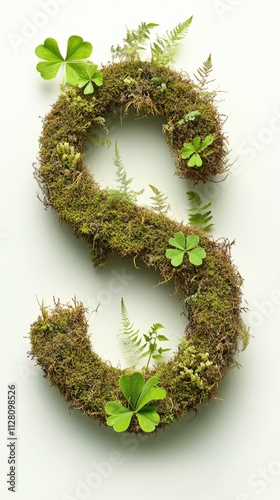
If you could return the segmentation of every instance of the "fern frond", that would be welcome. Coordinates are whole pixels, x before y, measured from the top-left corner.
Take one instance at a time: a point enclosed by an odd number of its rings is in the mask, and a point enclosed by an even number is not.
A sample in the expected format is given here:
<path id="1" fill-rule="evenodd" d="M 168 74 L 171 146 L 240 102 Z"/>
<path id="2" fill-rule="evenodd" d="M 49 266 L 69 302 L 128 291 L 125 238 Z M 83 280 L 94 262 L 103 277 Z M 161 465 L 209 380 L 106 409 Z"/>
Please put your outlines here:
<path id="1" fill-rule="evenodd" d="M 109 132 L 108 127 L 107 127 L 105 118 L 101 116 L 97 116 L 97 117 L 93 119 L 93 123 L 101 127 L 106 133 L 107 135 Z"/>
<path id="2" fill-rule="evenodd" d="M 139 60 L 140 56 L 139 52 L 145 49 L 145 46 L 150 37 L 150 31 L 159 24 L 151 23 L 147 23 L 143 22 L 134 30 L 126 30 L 126 36 L 123 40 L 124 44 L 123 46 L 117 45 L 116 47 L 112 46 L 111 51 L 113 56 L 113 60 L 118 59 L 121 61 L 132 61 Z"/>
<path id="3" fill-rule="evenodd" d="M 139 335 L 139 330 L 134 330 L 134 327 L 129 318 L 126 306 L 122 297 L 121 300 L 121 308 L 122 326 L 118 334 L 123 340 L 124 344 L 129 346 L 129 349 L 125 352 L 129 353 L 128 358 L 132 358 L 137 362 L 141 359 L 148 356 L 148 361 L 146 365 L 147 369 L 152 358 L 158 361 L 163 359 L 163 354 L 171 349 L 169 348 L 164 349 L 158 346 L 158 341 L 168 341 L 167 337 L 158 333 L 158 330 L 165 327 L 159 323 L 154 323 L 149 330 L 148 334 L 144 334 L 142 338 Z"/>
<path id="4" fill-rule="evenodd" d="M 161 361 L 163 358 L 163 353 L 172 350 L 169 348 L 163 348 L 158 346 L 158 341 L 168 341 L 167 337 L 161 334 L 158 334 L 158 330 L 164 328 L 163 324 L 158 323 L 154 323 L 149 330 L 147 336 L 145 333 L 144 336 L 146 342 L 143 346 L 142 350 L 143 352 L 141 357 L 143 358 L 148 356 L 148 360 L 146 366 L 148 368 L 151 358 L 157 361 Z M 148 349 L 144 351 L 145 347 Z"/>
<path id="5" fill-rule="evenodd" d="M 117 168 L 116 173 L 116 177 L 115 181 L 117 182 L 118 186 L 118 191 L 125 196 L 134 203 L 136 203 L 138 195 L 141 195 L 144 191 L 144 189 L 137 192 L 132 190 L 130 186 L 134 178 L 128 178 L 127 173 L 122 160 L 118 147 L 116 139 L 115 144 L 115 156 L 113 160 L 114 164 Z"/>
<path id="6" fill-rule="evenodd" d="M 86 147 L 91 142 L 94 146 L 98 145 L 100 146 L 109 148 L 111 145 L 111 141 L 103 136 L 105 135 L 103 134 L 108 134 L 109 132 L 106 122 L 104 118 L 100 116 L 97 116 L 93 121 L 96 126 L 93 128 L 94 132 L 90 133 L 88 137 L 86 143 Z"/>
<path id="7" fill-rule="evenodd" d="M 139 336 L 139 329 L 135 330 L 133 325 L 128 315 L 127 309 L 125 305 L 123 297 L 121 299 L 121 311 L 122 325 L 118 335 L 123 341 L 124 345 L 128 345 L 129 349 L 126 351 L 129 355 L 128 358 L 132 358 L 139 359 L 139 353 L 141 350 L 141 346 L 142 340 Z"/>
<path id="8" fill-rule="evenodd" d="M 168 197 L 154 186 L 153 185 L 149 185 L 154 194 L 154 196 L 149 197 L 152 201 L 151 207 L 154 211 L 159 213 L 162 214 L 167 214 L 167 213 L 170 209 L 170 205 L 168 202 Z"/>
<path id="9" fill-rule="evenodd" d="M 196 87 L 206 96 L 214 98 L 216 95 L 216 91 L 209 91 L 208 88 L 210 84 L 211 83 L 215 81 L 215 79 L 210 79 L 213 68 L 211 54 L 209 54 L 208 58 L 204 61 L 202 67 L 198 68 L 197 73 L 199 73 L 194 75 L 194 76 L 197 81 Z"/>
<path id="10" fill-rule="evenodd" d="M 157 334 L 157 333 L 159 329 L 163 329 L 165 327 L 162 324 L 158 323 L 154 323 L 149 330 L 148 335 L 151 336 Z M 158 335 L 157 336 L 158 338 Z"/>
<path id="11" fill-rule="evenodd" d="M 199 194 L 193 191 L 189 191 L 185 194 L 187 194 L 189 202 L 195 207 L 199 207 L 200 206 L 202 202 L 201 198 Z"/>
<path id="12" fill-rule="evenodd" d="M 195 120 L 197 116 L 201 115 L 201 112 L 197 110 L 193 110 L 184 115 L 182 119 L 177 122 L 177 126 L 180 127 L 191 121 L 191 122 Z"/>
<path id="13" fill-rule="evenodd" d="M 166 31 L 166 35 L 161 37 L 157 36 L 156 41 L 152 44 L 151 49 L 152 61 L 157 63 L 161 65 L 166 65 L 174 62 L 174 58 L 180 41 L 186 36 L 190 25 L 192 21 L 192 17 L 191 17 L 182 23 L 180 23 L 171 31 Z"/>
<path id="14" fill-rule="evenodd" d="M 203 232 L 207 232 L 215 225 L 210 222 L 213 218 L 210 208 L 212 204 L 210 203 L 203 205 L 201 198 L 197 192 L 190 191 L 186 193 L 190 202 L 193 207 L 188 210 L 189 214 L 188 223 L 193 226 L 197 228 Z"/>
<path id="15" fill-rule="evenodd" d="M 115 180 L 118 184 L 118 190 L 123 193 L 127 194 L 129 190 L 129 186 L 133 180 L 133 178 L 127 178 L 127 173 L 122 160 L 119 150 L 117 140 L 115 142 L 115 157 L 113 158 L 113 162 L 117 169 L 116 172 L 116 178 Z"/>
<path id="16" fill-rule="evenodd" d="M 93 144 L 95 146 L 99 146 L 108 148 L 111 146 L 111 142 L 110 140 L 99 135 L 95 133 L 93 133 L 88 137 L 87 142 L 89 142 Z"/>

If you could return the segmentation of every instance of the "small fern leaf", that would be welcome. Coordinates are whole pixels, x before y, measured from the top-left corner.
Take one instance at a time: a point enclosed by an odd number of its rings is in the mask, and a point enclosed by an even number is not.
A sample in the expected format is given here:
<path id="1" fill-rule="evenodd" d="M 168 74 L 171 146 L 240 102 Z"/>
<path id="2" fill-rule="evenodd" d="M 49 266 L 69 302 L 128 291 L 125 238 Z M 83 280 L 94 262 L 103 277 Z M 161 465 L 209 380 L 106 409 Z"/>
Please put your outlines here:
<path id="1" fill-rule="evenodd" d="M 115 144 L 115 156 L 113 159 L 114 164 L 117 168 L 115 181 L 116 181 L 118 187 L 118 191 L 123 195 L 129 200 L 134 203 L 136 203 L 138 196 L 144 192 L 144 189 L 137 192 L 132 190 L 130 186 L 134 178 L 128 178 L 127 173 L 122 160 L 118 147 L 116 139 Z"/>
<path id="2" fill-rule="evenodd" d="M 157 333 L 159 329 L 163 329 L 165 327 L 161 324 L 159 323 L 154 323 L 151 327 L 148 333 L 151 337 L 152 335 Z"/>
<path id="3" fill-rule="evenodd" d="M 153 201 L 151 206 L 154 211 L 161 214 L 167 214 L 167 213 L 170 209 L 170 205 L 168 202 L 168 197 L 154 186 L 153 185 L 149 185 L 154 194 L 155 195 L 149 198 Z"/>
<path id="4" fill-rule="evenodd" d="M 147 23 L 143 22 L 134 30 L 128 30 L 127 28 L 126 36 L 123 40 L 124 44 L 123 46 L 117 45 L 116 47 L 112 46 L 111 51 L 113 56 L 113 60 L 118 59 L 121 61 L 131 61 L 140 60 L 140 56 L 139 52 L 145 49 L 145 46 L 150 37 L 150 33 L 152 29 L 159 25 L 154 23 Z"/>
<path id="5" fill-rule="evenodd" d="M 139 349 L 141 345 L 142 341 L 141 336 L 139 339 L 139 330 L 135 330 L 133 325 L 128 315 L 128 313 L 123 297 L 121 299 L 121 311 L 122 325 L 118 335 L 123 341 L 124 345 L 129 346 L 129 349 L 125 352 L 130 355 L 126 358 L 130 358 L 139 359 Z"/>
<path id="6" fill-rule="evenodd" d="M 207 232 L 215 225 L 212 223 L 210 223 L 213 217 L 210 210 L 207 210 L 212 206 L 211 202 L 206 204 L 202 206 L 202 202 L 201 198 L 199 194 L 193 191 L 189 191 L 185 194 L 187 194 L 190 204 L 191 202 L 192 207 L 188 209 L 189 216 L 188 219 L 188 223 L 193 226 L 199 229 L 203 232 Z"/>
<path id="7" fill-rule="evenodd" d="M 185 194 L 187 194 L 189 202 L 194 206 L 194 209 L 197 209 L 201 204 L 201 199 L 198 193 L 197 193 L 193 191 L 189 191 Z"/>
<path id="8" fill-rule="evenodd" d="M 180 23 L 172 30 L 170 32 L 166 31 L 166 35 L 161 37 L 157 36 L 156 41 L 152 44 L 151 49 L 152 61 L 161 65 L 167 65 L 174 62 L 174 58 L 180 41 L 186 36 L 189 28 L 192 21 L 192 17 L 191 17 L 182 23 Z"/>
<path id="9" fill-rule="evenodd" d="M 211 79 L 211 74 L 213 70 L 213 68 L 211 54 L 209 54 L 208 58 L 204 61 L 202 67 L 198 68 L 197 73 L 199 73 L 194 75 L 194 76 L 197 81 L 196 87 L 197 85 L 197 87 L 205 97 L 212 98 L 216 97 L 216 91 L 209 91 L 209 86 L 211 83 L 215 81 L 215 79 Z"/>
<path id="10" fill-rule="evenodd" d="M 110 140 L 99 135 L 92 133 L 88 139 L 88 142 L 91 142 L 94 146 L 98 146 L 105 147 L 108 149 L 111 145 L 111 141 Z"/>

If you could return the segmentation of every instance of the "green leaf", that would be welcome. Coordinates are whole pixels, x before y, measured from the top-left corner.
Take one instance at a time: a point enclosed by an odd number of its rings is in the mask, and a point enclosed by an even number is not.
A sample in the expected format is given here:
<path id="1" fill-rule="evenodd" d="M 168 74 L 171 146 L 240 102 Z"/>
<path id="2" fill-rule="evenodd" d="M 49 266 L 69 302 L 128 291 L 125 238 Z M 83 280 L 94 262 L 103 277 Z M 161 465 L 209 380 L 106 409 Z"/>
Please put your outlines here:
<path id="1" fill-rule="evenodd" d="M 61 66 L 62 62 L 56 62 L 58 63 L 50 62 L 39 62 L 36 67 L 37 71 L 40 72 L 42 78 L 46 80 L 49 80 L 55 78 Z"/>
<path id="2" fill-rule="evenodd" d="M 146 407 L 141 409 L 136 415 L 140 426 L 143 431 L 148 432 L 152 432 L 159 423 L 160 422 L 160 418 L 154 406 L 148 406 Z"/>
<path id="3" fill-rule="evenodd" d="M 132 409 L 135 410 L 137 405 L 137 402 L 145 383 L 143 376 L 137 372 L 132 375 L 133 376 L 125 375 L 121 376 L 120 381 L 120 387 L 124 395 L 128 401 Z"/>
<path id="4" fill-rule="evenodd" d="M 195 151 L 194 147 L 192 143 L 184 143 L 181 153 L 182 158 L 185 159 L 189 158 Z"/>
<path id="5" fill-rule="evenodd" d="M 202 207 L 201 206 L 201 210 L 205 210 L 211 206 L 212 204 L 210 201 L 209 203 L 205 205 Z M 211 211 L 207 212 L 210 213 L 211 213 Z"/>
<path id="6" fill-rule="evenodd" d="M 118 147 L 116 139 L 115 144 L 115 153 L 114 164 L 117 168 L 116 175 L 116 180 L 118 184 L 118 191 L 134 203 L 136 203 L 138 195 L 142 194 L 144 190 L 136 192 L 131 189 L 130 186 L 134 178 L 127 178 L 127 173 L 122 160 Z"/>
<path id="7" fill-rule="evenodd" d="M 186 244 L 186 250 L 189 250 L 194 248 L 198 245 L 199 241 L 199 236 L 197 235 L 190 235 L 187 237 Z"/>
<path id="8" fill-rule="evenodd" d="M 102 72 L 96 72 L 98 66 L 90 63 L 80 62 L 75 63 L 68 63 L 66 71 L 70 65 L 71 71 L 71 84 L 73 85 L 77 84 L 81 88 L 85 86 L 84 93 L 87 94 L 94 92 L 94 88 L 92 82 L 99 86 L 103 84 L 103 76 Z M 68 77 L 67 79 L 69 84 Z"/>
<path id="9" fill-rule="evenodd" d="M 187 194 L 189 200 L 193 207 L 188 209 L 189 215 L 189 224 L 199 228 L 201 231 L 205 232 L 215 225 L 213 224 L 208 224 L 212 219 L 211 209 L 206 212 L 204 211 L 211 207 L 212 203 L 210 202 L 202 206 L 202 200 L 198 193 L 193 191 L 189 191 L 185 194 Z"/>
<path id="10" fill-rule="evenodd" d="M 131 30 L 127 29 L 126 37 L 123 40 L 124 44 L 122 48 L 120 45 L 110 47 L 113 55 L 113 61 L 117 58 L 121 61 L 132 61 L 139 60 L 140 58 L 139 52 L 144 49 L 147 41 L 150 37 L 150 31 L 159 24 L 152 23 L 148 23 L 142 22 L 135 30 Z"/>
<path id="11" fill-rule="evenodd" d="M 92 80 L 97 86 L 99 86 L 103 85 L 103 73 L 99 71 L 98 71 L 93 75 Z"/>
<path id="12" fill-rule="evenodd" d="M 157 36 L 156 41 L 152 44 L 151 49 L 152 61 L 153 61 L 163 66 L 165 66 L 170 63 L 174 62 L 174 59 L 179 42 L 185 37 L 192 21 L 192 17 L 183 22 L 178 24 L 171 32 L 166 31 L 166 35 L 161 37 Z"/>
<path id="13" fill-rule="evenodd" d="M 160 334 L 160 335 L 157 336 L 158 340 L 163 341 L 168 341 L 169 339 L 165 336 Z"/>
<path id="14" fill-rule="evenodd" d="M 107 419 L 107 425 L 109 426 L 113 426 L 114 430 L 117 432 L 122 432 L 126 431 L 130 424 L 132 416 L 133 416 L 133 412 L 128 410 L 127 412 L 122 413 L 115 415 L 109 416 Z"/>
<path id="15" fill-rule="evenodd" d="M 201 140 L 200 136 L 196 136 L 193 140 L 193 146 L 196 152 L 197 150 L 197 152 L 200 151 L 200 146 Z"/>
<path id="16" fill-rule="evenodd" d="M 197 266 L 201 265 L 202 263 L 202 259 L 206 257 L 206 253 L 204 249 L 200 247 L 198 247 L 188 252 L 189 260 L 191 263 Z"/>
<path id="17" fill-rule="evenodd" d="M 198 206 L 200 206 L 201 202 L 201 198 L 199 194 L 193 191 L 188 191 L 186 193 L 190 202 L 197 207 Z"/>
<path id="18" fill-rule="evenodd" d="M 152 209 L 156 212 L 160 213 L 165 214 L 169 211 L 170 207 L 170 205 L 168 202 L 168 198 L 159 190 L 154 186 L 153 185 L 149 185 L 154 194 L 155 195 L 149 198 L 152 200 Z"/>
<path id="19" fill-rule="evenodd" d="M 199 153 L 204 150 L 214 141 L 215 135 L 209 135 L 201 142 L 200 136 L 196 136 L 191 143 L 184 143 L 181 151 L 181 155 L 183 159 L 190 158 L 187 164 L 191 167 L 197 166 L 198 167 L 202 166 L 202 159 Z M 214 151 L 209 151 L 203 156 L 207 156 L 207 154 L 210 154 Z"/>
<path id="20" fill-rule="evenodd" d="M 84 42 L 82 38 L 79 36 L 73 35 L 69 37 L 67 46 L 66 61 L 75 61 L 88 58 L 91 55 L 92 51 L 92 44 L 88 42 Z"/>
<path id="21" fill-rule="evenodd" d="M 91 81 L 89 81 L 84 90 L 84 94 L 90 94 L 94 92 L 94 88 Z"/>
<path id="22" fill-rule="evenodd" d="M 171 259 L 171 263 L 174 267 L 178 267 L 183 261 L 185 252 L 181 250 L 169 249 L 167 249 L 166 252 L 166 257 L 169 259 Z"/>
<path id="23" fill-rule="evenodd" d="M 202 142 L 199 150 L 202 151 L 208 147 L 208 146 L 212 144 L 215 138 L 215 136 L 213 135 L 208 135 Z"/>
<path id="24" fill-rule="evenodd" d="M 212 62 L 211 58 L 211 54 L 209 54 L 208 58 L 203 62 L 203 66 L 198 69 L 198 75 L 194 75 L 198 83 L 197 84 L 198 89 L 201 91 L 202 97 L 206 98 L 206 100 L 210 99 L 211 101 L 216 95 L 216 91 L 209 92 L 208 88 L 209 84 L 213 82 L 214 80 L 215 79 L 210 80 L 212 70 L 213 70 Z"/>
<path id="25" fill-rule="evenodd" d="M 191 167 L 195 166 L 199 167 L 202 166 L 202 160 L 200 155 L 198 154 L 200 153 L 194 153 L 189 160 L 187 164 Z"/>
<path id="26" fill-rule="evenodd" d="M 77 62 L 75 63 L 71 63 L 72 67 L 74 67 L 76 71 L 79 75 L 81 79 L 90 80 L 93 76 L 97 70 L 98 66 L 90 63 L 84 62 Z"/>
<path id="27" fill-rule="evenodd" d="M 206 212 L 205 214 L 201 214 L 201 222 L 205 224 L 206 223 L 212 219 L 211 211 Z"/>
<path id="28" fill-rule="evenodd" d="M 162 359 L 164 357 L 160 354 L 155 354 L 151 356 L 153 357 L 152 358 L 158 361 Z"/>
<path id="29" fill-rule="evenodd" d="M 203 232 L 207 232 L 208 231 L 214 226 L 214 223 L 212 223 L 208 225 L 203 227 L 202 230 Z M 211 218 L 212 220 L 212 217 Z"/>
<path id="30" fill-rule="evenodd" d="M 121 403 L 114 401 L 108 402 L 105 407 L 105 411 L 109 416 L 107 419 L 107 425 L 112 426 L 116 432 L 124 432 L 129 426 L 133 415 L 136 414 L 139 424 L 144 431 L 148 432 L 152 431 L 159 422 L 160 418 L 156 411 L 156 406 L 146 406 L 147 403 L 153 400 L 158 400 L 166 397 L 166 391 L 156 386 L 159 381 L 158 377 L 151 377 L 145 384 L 142 374 L 136 372 L 132 376 L 124 375 L 120 378 L 120 385 L 124 396 L 134 404 L 134 411 L 125 407 Z"/>
<path id="31" fill-rule="evenodd" d="M 196 214 L 191 214 L 189 217 L 189 223 L 194 226 L 200 226 L 202 222 L 202 218 L 203 218 L 202 214 L 198 213 L 194 213 Z"/>
<path id="32" fill-rule="evenodd" d="M 52 38 L 47 38 L 44 42 L 44 44 L 40 44 L 40 45 L 36 47 L 35 52 L 36 55 L 41 59 L 52 62 L 56 62 L 60 61 L 63 62 L 64 60 L 61 54 L 56 40 Z"/>
<path id="33" fill-rule="evenodd" d="M 142 390 L 137 403 L 137 411 L 140 409 L 149 402 L 153 400 L 155 400 L 162 399 L 166 397 L 166 392 L 165 390 L 158 387 L 154 387 L 159 381 L 160 380 L 156 377 L 151 377 L 145 384 Z"/>
<path id="34" fill-rule="evenodd" d="M 149 333 L 154 334 L 152 333 L 156 333 L 159 329 L 163 329 L 165 327 L 160 323 L 154 323 L 149 331 Z"/>
<path id="35" fill-rule="evenodd" d="M 105 412 L 109 415 L 115 415 L 125 413 L 131 410 L 125 407 L 120 403 L 113 401 L 111 401 L 107 403 L 105 407 Z"/>
<path id="36" fill-rule="evenodd" d="M 80 79 L 80 75 L 79 72 L 80 68 L 80 64 L 78 63 L 67 63 L 66 66 L 65 70 L 66 78 L 67 83 L 72 86 L 77 85 Z"/>
<path id="37" fill-rule="evenodd" d="M 127 309 L 125 305 L 123 297 L 121 299 L 121 309 L 122 323 L 122 327 L 119 332 L 119 335 L 123 340 L 125 344 L 130 346 L 130 348 L 127 352 L 131 353 L 131 357 L 139 359 L 139 354 L 142 350 L 141 345 L 140 346 L 142 340 L 139 334 L 139 329 L 135 330 L 133 325 L 128 315 Z"/>
<path id="38" fill-rule="evenodd" d="M 185 247 L 186 241 L 185 236 L 181 231 L 174 234 L 174 237 L 169 239 L 169 244 L 173 246 L 182 250 L 185 250 L 186 246 Z"/>
<path id="39" fill-rule="evenodd" d="M 107 425 L 112 426 L 116 432 L 120 432 L 125 431 L 128 427 L 130 423 L 131 419 L 134 413 L 119 403 L 112 401 L 106 404 L 105 408 L 105 412 L 110 415 L 107 419 Z"/>
<path id="40" fill-rule="evenodd" d="M 203 156 L 205 157 L 209 157 L 208 156 L 213 154 L 214 152 L 214 150 L 210 149 L 212 150 L 207 150 L 204 154 Z"/>
<path id="41" fill-rule="evenodd" d="M 78 83 L 80 76 L 79 74 L 80 68 L 86 68 L 87 63 L 81 63 L 81 59 L 85 59 L 90 56 L 92 49 L 92 45 L 88 42 L 84 42 L 81 37 L 74 35 L 68 38 L 66 59 L 63 58 L 60 51 L 56 40 L 52 38 L 47 38 L 44 43 L 36 47 L 35 52 L 38 57 L 45 61 L 37 64 L 36 68 L 41 74 L 42 78 L 47 80 L 55 78 L 62 64 L 66 67 L 66 80 L 69 85 L 75 85 Z M 90 63 L 89 66 L 95 66 Z"/>

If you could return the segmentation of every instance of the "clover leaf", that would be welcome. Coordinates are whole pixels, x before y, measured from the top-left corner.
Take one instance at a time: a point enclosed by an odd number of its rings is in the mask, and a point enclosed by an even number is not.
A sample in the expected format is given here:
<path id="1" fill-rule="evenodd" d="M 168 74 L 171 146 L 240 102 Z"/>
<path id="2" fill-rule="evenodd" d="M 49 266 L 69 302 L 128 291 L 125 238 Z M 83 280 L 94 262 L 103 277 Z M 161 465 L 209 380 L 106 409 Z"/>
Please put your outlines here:
<path id="1" fill-rule="evenodd" d="M 204 249 L 201 247 L 197 247 L 188 252 L 189 262 L 196 266 L 198 266 L 202 264 L 202 260 L 206 257 L 206 253 Z"/>
<path id="2" fill-rule="evenodd" d="M 60 68 L 63 67 L 65 72 L 65 79 L 67 84 L 71 86 L 78 85 L 82 87 L 86 86 L 83 93 L 88 94 L 94 91 L 93 82 L 97 85 L 102 85 L 103 81 L 102 73 L 97 71 L 97 66 L 85 60 L 92 54 L 92 44 L 83 40 L 80 36 L 73 35 L 68 38 L 66 57 L 64 59 L 61 53 L 56 40 L 52 38 L 47 38 L 44 43 L 36 47 L 35 52 L 38 57 L 44 61 L 37 63 L 36 70 L 41 73 L 42 78 L 47 80 L 55 78 Z"/>
<path id="3" fill-rule="evenodd" d="M 202 264 L 202 259 L 206 258 L 206 253 L 204 249 L 198 246 L 199 240 L 200 239 L 198 235 L 191 234 L 186 238 L 182 231 L 175 233 L 174 237 L 169 239 L 169 244 L 176 249 L 170 249 L 172 248 L 166 250 L 166 258 L 171 259 L 171 263 L 174 267 L 178 267 L 183 261 L 186 252 L 188 254 L 189 262 L 197 266 Z"/>
<path id="4" fill-rule="evenodd" d="M 101 86 L 103 83 L 103 76 L 102 72 L 98 71 L 97 72 L 98 66 L 96 65 L 88 63 L 84 64 L 80 64 L 80 65 L 77 72 L 79 74 L 80 78 L 78 82 L 78 86 L 81 88 L 85 86 L 84 93 L 85 94 L 89 94 L 94 92 L 94 89 L 93 84 L 94 82 L 97 86 Z"/>
<path id="5" fill-rule="evenodd" d="M 157 387 L 159 380 L 157 377 L 152 377 L 145 383 L 144 378 L 141 373 L 136 372 L 132 376 L 124 375 L 120 378 L 120 387 L 123 394 L 127 400 L 130 407 L 128 408 L 117 402 L 113 401 L 106 403 L 105 410 L 108 416 L 107 421 L 107 425 L 112 426 L 116 432 L 123 432 L 128 428 L 134 415 L 137 417 L 141 429 L 146 432 L 152 432 L 159 423 L 160 419 L 155 406 L 147 405 L 150 401 L 162 399 L 166 398 L 166 392 L 164 389 Z"/>
<path id="6" fill-rule="evenodd" d="M 207 135 L 202 142 L 200 136 L 195 137 L 192 142 L 188 143 L 184 143 L 181 151 L 181 155 L 183 159 L 189 158 L 187 165 L 191 167 L 198 166 L 196 167 L 201 167 L 203 163 L 202 157 L 199 153 L 205 150 L 208 146 L 212 144 L 215 138 L 215 135 Z M 210 154 L 214 151 L 210 150 L 203 156 L 205 156 Z"/>
<path id="7" fill-rule="evenodd" d="M 111 415 L 107 419 L 107 425 L 112 426 L 116 432 L 122 432 L 126 430 L 129 426 L 134 412 L 130 410 L 119 403 L 114 401 L 106 403 L 105 410 L 108 415 Z"/>

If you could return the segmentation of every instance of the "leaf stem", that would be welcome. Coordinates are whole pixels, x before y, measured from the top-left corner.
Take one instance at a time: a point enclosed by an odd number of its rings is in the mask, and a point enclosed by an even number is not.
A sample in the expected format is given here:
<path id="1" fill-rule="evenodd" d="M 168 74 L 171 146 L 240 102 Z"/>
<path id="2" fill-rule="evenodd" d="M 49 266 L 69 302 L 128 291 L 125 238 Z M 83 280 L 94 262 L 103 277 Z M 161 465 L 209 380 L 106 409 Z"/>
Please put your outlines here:
<path id="1" fill-rule="evenodd" d="M 150 352 L 146 367 L 147 370 L 151 359 L 152 354 L 155 350 L 156 344 L 156 336 L 154 339 L 154 343 L 152 344 L 150 348 Z"/>

